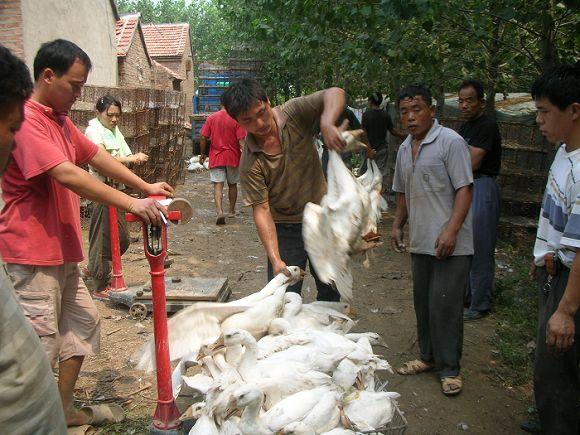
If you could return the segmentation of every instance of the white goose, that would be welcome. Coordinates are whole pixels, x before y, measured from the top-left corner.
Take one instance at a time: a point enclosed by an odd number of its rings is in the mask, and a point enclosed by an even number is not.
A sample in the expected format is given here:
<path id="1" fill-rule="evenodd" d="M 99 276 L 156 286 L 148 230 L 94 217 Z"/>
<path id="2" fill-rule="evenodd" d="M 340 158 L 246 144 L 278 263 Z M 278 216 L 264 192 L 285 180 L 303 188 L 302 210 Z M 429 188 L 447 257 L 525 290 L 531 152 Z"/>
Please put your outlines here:
<path id="1" fill-rule="evenodd" d="M 320 205 L 307 203 L 303 213 L 303 233 L 305 248 L 311 259 L 319 277 L 323 282 L 334 284 L 344 300 L 348 302 L 352 301 L 352 287 L 353 283 L 350 258 L 363 235 L 363 230 L 368 219 L 370 204 L 369 194 L 346 167 L 339 154 L 331 150 L 329 156 L 327 182 L 327 193 L 322 199 Z M 345 131 L 343 135 L 348 142 L 353 140 L 352 135 L 348 136 Z"/>
<path id="2" fill-rule="evenodd" d="M 195 304 L 180 311 L 168 320 L 168 338 L 170 350 L 170 360 L 179 359 L 187 355 L 191 356 L 197 354 L 201 346 L 215 341 L 222 331 L 222 325 L 226 324 L 225 328 L 243 327 L 260 337 L 266 333 L 271 317 L 281 310 L 284 292 L 287 287 L 301 279 L 299 267 L 289 266 L 290 278 L 281 272 L 260 291 L 239 300 L 227 303 L 219 303 L 203 302 Z M 155 367 L 154 342 L 151 338 L 133 357 L 137 367 L 151 372 Z M 272 298 L 276 293 L 278 289 L 277 297 Z"/>
<path id="3" fill-rule="evenodd" d="M 305 426 L 313 424 L 323 427 L 334 423 L 334 428 L 338 423 L 340 416 L 330 408 L 334 406 L 338 411 L 338 393 L 331 391 L 327 386 L 299 392 L 284 399 L 264 414 L 260 415 L 260 409 L 263 402 L 263 393 L 256 385 L 248 384 L 239 388 L 233 395 L 233 402 L 239 408 L 243 409 L 240 424 L 240 429 L 244 435 L 261 435 L 277 433 L 287 426 L 294 422 L 304 422 Z M 314 415 L 311 415 L 315 409 Z"/>
<path id="4" fill-rule="evenodd" d="M 227 347 L 240 345 L 244 345 L 244 352 L 237 370 L 245 382 L 258 384 L 266 395 L 266 408 L 268 409 L 283 398 L 302 390 L 322 386 L 327 386 L 331 384 L 331 377 L 312 368 L 312 365 L 304 364 L 293 360 L 269 359 L 258 360 L 258 346 L 254 337 L 246 331 L 239 329 L 226 331 L 217 343 L 216 350 L 223 346 Z"/>
<path id="5" fill-rule="evenodd" d="M 343 397 L 345 414 L 357 430 L 366 431 L 371 431 L 379 428 L 391 421 L 395 412 L 394 400 L 401 396 L 397 393 L 391 392 L 374 392 L 362 390 L 363 391 L 354 391 L 347 396 Z"/>

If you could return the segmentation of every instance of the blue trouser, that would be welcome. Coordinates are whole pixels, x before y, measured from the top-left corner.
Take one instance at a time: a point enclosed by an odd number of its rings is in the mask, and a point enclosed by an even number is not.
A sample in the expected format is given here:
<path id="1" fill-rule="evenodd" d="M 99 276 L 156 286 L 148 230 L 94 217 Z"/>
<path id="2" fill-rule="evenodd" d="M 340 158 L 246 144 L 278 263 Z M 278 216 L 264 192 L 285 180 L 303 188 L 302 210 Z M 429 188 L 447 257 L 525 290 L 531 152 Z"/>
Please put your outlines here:
<path id="1" fill-rule="evenodd" d="M 305 270 L 308 261 L 310 271 L 315 281 L 317 289 L 317 300 L 322 301 L 340 301 L 340 294 L 328 284 L 322 282 L 318 277 L 304 247 L 302 232 L 302 223 L 276 223 L 277 238 L 281 260 L 285 262 L 287 266 L 297 266 Z M 288 287 L 287 291 L 289 291 L 301 294 L 301 290 L 303 281 L 297 283 Z M 274 277 L 272 265 L 268 260 L 268 281 Z"/>
<path id="2" fill-rule="evenodd" d="M 481 177 L 474 180 L 473 198 L 471 207 L 473 223 L 474 254 L 471 267 L 469 289 L 471 300 L 470 310 L 484 312 L 491 310 L 491 299 L 494 286 L 495 266 L 495 261 L 494 257 L 501 203 L 500 190 L 495 178 L 487 177 Z"/>

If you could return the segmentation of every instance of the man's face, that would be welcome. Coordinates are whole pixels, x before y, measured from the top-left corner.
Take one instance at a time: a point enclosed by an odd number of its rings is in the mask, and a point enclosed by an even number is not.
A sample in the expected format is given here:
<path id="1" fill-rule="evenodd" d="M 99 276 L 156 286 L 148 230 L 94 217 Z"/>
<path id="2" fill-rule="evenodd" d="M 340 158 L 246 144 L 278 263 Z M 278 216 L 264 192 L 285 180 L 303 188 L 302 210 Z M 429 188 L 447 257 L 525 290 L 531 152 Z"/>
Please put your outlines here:
<path id="1" fill-rule="evenodd" d="M 556 106 L 551 103 L 548 98 L 542 97 L 534 101 L 537 110 L 536 121 L 543 136 L 547 138 L 552 143 L 557 144 L 567 141 L 569 135 L 573 128 L 573 123 L 578 119 L 580 108 L 580 104 L 572 104 L 562 111 Z"/>
<path id="2" fill-rule="evenodd" d="M 236 120 L 247 132 L 259 137 L 263 137 L 268 135 L 274 127 L 275 123 L 273 116 L 273 112 L 269 102 L 258 101 L 247 111 L 238 116 Z"/>
<path id="3" fill-rule="evenodd" d="M 98 114 L 98 117 L 101 123 L 108 129 L 113 130 L 118 124 L 121 115 L 121 111 L 119 107 L 115 105 L 111 105 L 101 113 Z"/>
<path id="4" fill-rule="evenodd" d="M 400 117 L 403 124 L 408 133 L 415 139 L 421 140 L 426 136 L 432 125 L 435 114 L 435 107 L 429 107 L 422 96 L 414 96 L 416 97 L 404 99 L 399 102 L 399 107 Z"/>
<path id="5" fill-rule="evenodd" d="M 471 120 L 476 118 L 482 113 L 484 104 L 482 100 L 478 99 L 476 90 L 472 86 L 468 86 L 468 87 L 461 89 L 458 94 L 458 101 L 459 109 L 464 120 Z"/>
<path id="6" fill-rule="evenodd" d="M 76 100 L 81 95 L 81 90 L 87 79 L 88 71 L 84 64 L 77 59 L 71 66 L 68 71 L 59 77 L 52 70 L 48 68 L 43 71 L 41 79 L 48 85 L 47 92 L 47 98 L 49 103 L 52 108 L 59 112 L 68 112 Z"/>
<path id="7" fill-rule="evenodd" d="M 24 118 L 23 111 L 23 103 L 13 103 L 8 106 L 9 108 L 5 112 L 0 114 L 0 174 L 2 174 L 7 167 L 13 147 L 14 137 L 15 133 L 19 129 Z"/>

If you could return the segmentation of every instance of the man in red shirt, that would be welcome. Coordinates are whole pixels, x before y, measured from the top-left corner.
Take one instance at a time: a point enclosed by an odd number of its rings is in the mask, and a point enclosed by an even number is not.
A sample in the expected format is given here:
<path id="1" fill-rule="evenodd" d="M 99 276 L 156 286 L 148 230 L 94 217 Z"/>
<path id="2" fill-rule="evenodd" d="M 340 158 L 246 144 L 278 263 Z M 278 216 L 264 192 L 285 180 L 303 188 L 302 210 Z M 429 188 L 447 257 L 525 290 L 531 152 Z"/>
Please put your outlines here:
<path id="1" fill-rule="evenodd" d="M 16 135 L 12 159 L 2 179 L 2 193 L 5 205 L 0 214 L 0 251 L 14 285 L 16 296 L 26 316 L 31 322 L 43 345 L 53 366 L 59 361 L 59 390 L 68 426 L 92 423 L 92 411 L 83 412 L 73 409 L 74 387 L 85 356 L 98 351 L 100 343 L 100 322 L 97 309 L 80 276 L 78 264 L 83 258 L 80 222 L 80 206 L 79 195 L 93 201 L 105 203 L 136 214 L 149 224 L 161 224 L 160 213 L 166 213 L 164 207 L 152 199 L 136 199 L 106 185 L 79 167 L 87 163 L 108 177 L 140 190 L 147 195 L 157 194 L 171 196 L 173 189 L 165 183 L 148 184 L 134 174 L 104 150 L 92 143 L 72 123 L 66 114 L 80 94 L 91 67 L 90 59 L 84 51 L 70 41 L 56 40 L 42 45 L 34 60 L 34 91 L 24 110 L 25 119 Z"/>
<path id="2" fill-rule="evenodd" d="M 214 186 L 214 198 L 216 206 L 217 216 L 216 225 L 225 225 L 225 218 L 222 205 L 222 195 L 224 183 L 227 181 L 229 189 L 228 194 L 230 207 L 229 212 L 230 217 L 235 217 L 235 206 L 237 199 L 237 184 L 239 180 L 239 165 L 243 140 L 246 135 L 245 130 L 232 118 L 228 115 L 222 104 L 222 109 L 208 117 L 201 130 L 200 149 L 200 164 L 205 160 L 208 138 L 211 142 L 209 157 L 210 178 Z"/>

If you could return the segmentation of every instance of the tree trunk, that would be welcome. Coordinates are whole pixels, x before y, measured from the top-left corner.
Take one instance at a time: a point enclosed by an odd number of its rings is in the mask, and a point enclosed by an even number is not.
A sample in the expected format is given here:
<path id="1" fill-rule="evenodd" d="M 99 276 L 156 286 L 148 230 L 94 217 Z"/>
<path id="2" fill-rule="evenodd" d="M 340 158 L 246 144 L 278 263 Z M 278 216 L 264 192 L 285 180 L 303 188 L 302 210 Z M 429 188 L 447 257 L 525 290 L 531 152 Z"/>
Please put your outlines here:
<path id="1" fill-rule="evenodd" d="M 494 22 L 493 37 L 491 41 L 488 54 L 489 64 L 487 71 L 487 91 L 485 107 L 485 113 L 490 117 L 495 118 L 495 97 L 497 89 L 497 82 L 499 74 L 499 66 L 501 62 L 501 58 L 500 51 L 503 40 L 505 25 L 501 20 L 495 20 Z"/>
<path id="2" fill-rule="evenodd" d="M 558 63 L 558 57 L 555 42 L 556 31 L 555 28 L 555 24 L 553 16 L 553 11 L 556 9 L 555 0 L 550 0 L 549 5 L 549 9 L 546 13 L 542 14 L 541 21 L 541 33 L 542 35 L 539 42 L 542 59 L 542 64 L 543 72 L 557 65 Z"/>

